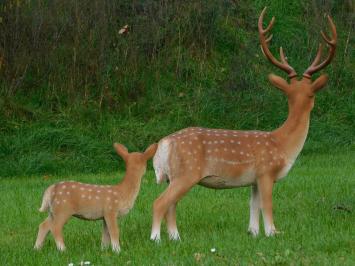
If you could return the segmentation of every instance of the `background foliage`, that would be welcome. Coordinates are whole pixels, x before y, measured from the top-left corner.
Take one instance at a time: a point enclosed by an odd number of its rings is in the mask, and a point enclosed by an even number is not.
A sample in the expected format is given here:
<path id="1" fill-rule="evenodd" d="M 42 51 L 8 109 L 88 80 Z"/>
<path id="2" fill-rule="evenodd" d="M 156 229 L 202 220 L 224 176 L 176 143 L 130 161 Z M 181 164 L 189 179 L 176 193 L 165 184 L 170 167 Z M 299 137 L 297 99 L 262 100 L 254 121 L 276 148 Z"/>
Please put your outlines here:
<path id="1" fill-rule="evenodd" d="M 267 19 L 276 16 L 272 49 L 276 54 L 278 46 L 283 46 L 290 62 L 301 74 L 314 58 L 320 38 L 319 30 L 328 27 L 323 14 L 331 14 L 337 26 L 339 36 L 336 58 L 326 70 L 330 77 L 327 88 L 318 95 L 312 117 L 310 133 L 304 152 L 328 152 L 335 149 L 354 149 L 355 115 L 354 99 L 355 53 L 355 1 L 316 0 L 310 1 L 289 1 L 203 0 L 180 1 L 126 0 L 114 1 L 104 0 L 52 1 L 30 0 L 9 0 L 0 3 L 0 176 L 108 172 L 117 169 L 116 157 L 111 146 L 113 142 L 122 142 L 131 149 L 140 150 L 175 130 L 194 125 L 209 127 L 270 130 L 281 124 L 287 115 L 286 98 L 267 82 L 267 74 L 272 71 L 285 76 L 267 62 L 260 52 L 257 33 L 257 19 L 262 8 L 268 6 Z M 118 34 L 123 25 L 129 25 L 129 34 Z"/>

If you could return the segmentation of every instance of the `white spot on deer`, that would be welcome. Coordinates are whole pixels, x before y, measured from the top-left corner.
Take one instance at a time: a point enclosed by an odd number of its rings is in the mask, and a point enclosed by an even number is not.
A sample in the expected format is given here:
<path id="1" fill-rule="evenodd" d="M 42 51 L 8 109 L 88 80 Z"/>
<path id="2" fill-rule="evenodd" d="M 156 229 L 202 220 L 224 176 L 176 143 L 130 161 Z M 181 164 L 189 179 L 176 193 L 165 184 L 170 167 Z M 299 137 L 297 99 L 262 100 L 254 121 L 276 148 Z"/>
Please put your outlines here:
<path id="1" fill-rule="evenodd" d="M 240 155 L 243 155 L 245 153 L 242 151 L 241 150 Z"/>
<path id="2" fill-rule="evenodd" d="M 230 143 L 234 143 L 234 140 L 230 140 Z"/>
<path id="3" fill-rule="evenodd" d="M 62 191 L 59 191 L 60 196 L 62 193 Z"/>
<path id="4" fill-rule="evenodd" d="M 97 196 L 94 197 L 98 200 L 100 198 Z"/>
<path id="5" fill-rule="evenodd" d="M 269 151 L 269 154 L 272 154 L 273 152 L 274 151 Z"/>
<path id="6" fill-rule="evenodd" d="M 227 151 L 229 149 L 225 148 L 224 147 L 224 151 Z"/>
<path id="7" fill-rule="evenodd" d="M 65 193 L 68 195 L 71 193 L 68 191 Z"/>
<path id="8" fill-rule="evenodd" d="M 66 187 L 66 185 L 63 185 L 62 188 L 65 189 Z"/>
<path id="9" fill-rule="evenodd" d="M 110 201 L 111 198 L 109 197 L 107 197 L 106 200 Z"/>
<path id="10" fill-rule="evenodd" d="M 232 153 L 233 153 L 237 152 L 233 149 L 232 148 Z"/>
<path id="11" fill-rule="evenodd" d="M 207 150 L 207 153 L 211 153 L 211 150 Z"/>
<path id="12" fill-rule="evenodd" d="M 88 199 L 91 200 L 92 196 L 90 195 L 89 194 Z"/>
<path id="13" fill-rule="evenodd" d="M 220 143 L 224 143 L 224 140 L 221 140 Z"/>
<path id="14" fill-rule="evenodd" d="M 85 198 L 87 196 L 83 194 L 82 193 L 81 198 Z"/>
<path id="15" fill-rule="evenodd" d="M 258 140 L 256 144 L 259 145 L 260 145 L 260 142 Z"/>

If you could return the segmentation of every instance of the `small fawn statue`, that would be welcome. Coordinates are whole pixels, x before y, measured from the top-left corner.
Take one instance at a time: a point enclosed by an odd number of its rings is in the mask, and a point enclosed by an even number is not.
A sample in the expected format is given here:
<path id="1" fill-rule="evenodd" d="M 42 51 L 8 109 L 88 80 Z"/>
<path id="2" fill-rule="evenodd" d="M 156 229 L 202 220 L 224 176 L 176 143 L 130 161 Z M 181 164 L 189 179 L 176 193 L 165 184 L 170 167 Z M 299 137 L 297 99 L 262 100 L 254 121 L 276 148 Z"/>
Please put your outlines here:
<path id="1" fill-rule="evenodd" d="M 119 233 L 117 222 L 117 217 L 121 217 L 128 213 L 133 206 L 140 189 L 141 180 L 146 170 L 147 161 L 154 156 L 157 148 L 157 144 L 152 144 L 142 153 L 135 152 L 128 153 L 127 148 L 121 144 L 114 144 L 115 151 L 124 159 L 126 166 L 126 173 L 121 182 L 116 185 L 100 185 L 88 184 L 72 181 L 66 181 L 54 184 L 48 187 L 45 192 L 43 197 L 42 204 L 39 210 L 41 212 L 49 211 L 49 216 L 40 224 L 37 239 L 34 248 L 39 250 L 43 245 L 45 238 L 49 231 L 53 234 L 56 244 L 58 250 L 65 251 L 65 246 L 62 234 L 62 228 L 71 216 L 87 220 L 95 220 L 102 219 L 103 223 L 102 242 L 101 241 L 102 248 L 106 248 L 111 242 L 113 252 L 120 252 Z"/>

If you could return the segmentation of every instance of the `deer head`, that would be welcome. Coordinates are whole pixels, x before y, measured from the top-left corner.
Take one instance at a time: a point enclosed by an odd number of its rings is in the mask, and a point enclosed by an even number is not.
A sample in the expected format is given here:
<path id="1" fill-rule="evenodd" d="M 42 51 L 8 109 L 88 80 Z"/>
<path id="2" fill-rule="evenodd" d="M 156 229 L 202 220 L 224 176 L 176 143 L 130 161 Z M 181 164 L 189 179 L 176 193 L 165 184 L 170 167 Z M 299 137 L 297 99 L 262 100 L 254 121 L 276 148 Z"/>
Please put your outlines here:
<path id="1" fill-rule="evenodd" d="M 311 78 L 313 74 L 327 66 L 334 57 L 336 48 L 337 36 L 336 28 L 329 14 L 327 17 L 332 33 L 332 37 L 330 39 L 322 30 L 321 33 L 322 37 L 329 47 L 329 52 L 327 58 L 320 63 L 322 52 L 322 44 L 319 45 L 317 54 L 313 62 L 303 74 L 302 80 L 297 78 L 297 74 L 293 67 L 288 64 L 287 59 L 283 51 L 282 47 L 280 47 L 280 54 L 281 62 L 276 59 L 269 50 L 268 45 L 272 38 L 271 34 L 268 38 L 266 35 L 272 28 L 276 19 L 274 16 L 268 26 L 264 29 L 262 25 L 265 12 L 266 12 L 266 6 L 259 17 L 258 24 L 259 35 L 262 51 L 267 59 L 276 66 L 287 73 L 290 79 L 290 83 L 275 74 L 270 74 L 269 77 L 270 82 L 276 87 L 282 91 L 287 95 L 290 107 L 299 108 L 303 110 L 309 111 L 313 108 L 314 102 L 314 95 L 326 85 L 328 79 L 327 75 L 323 74 L 314 81 Z"/>

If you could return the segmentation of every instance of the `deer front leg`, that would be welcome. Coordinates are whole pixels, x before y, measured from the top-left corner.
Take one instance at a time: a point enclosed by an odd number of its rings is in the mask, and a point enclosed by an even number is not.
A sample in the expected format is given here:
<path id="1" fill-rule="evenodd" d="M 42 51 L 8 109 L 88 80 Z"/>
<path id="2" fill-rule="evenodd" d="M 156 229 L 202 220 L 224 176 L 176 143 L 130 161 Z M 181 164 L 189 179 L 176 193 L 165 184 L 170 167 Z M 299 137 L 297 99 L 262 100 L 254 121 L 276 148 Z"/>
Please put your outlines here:
<path id="1" fill-rule="evenodd" d="M 194 184 L 193 179 L 185 179 L 179 178 L 179 179 L 171 181 L 168 187 L 155 201 L 153 205 L 153 220 L 151 236 L 151 240 L 158 242 L 160 242 L 160 234 L 161 222 L 166 213 L 167 213 L 168 209 L 171 205 L 175 205 L 180 198 L 189 191 L 189 190 Z M 170 214 L 168 215 L 171 223 L 175 218 L 175 210 L 172 209 Z M 175 227 L 176 229 L 176 222 Z"/>
<path id="2" fill-rule="evenodd" d="M 167 228 L 170 240 L 180 240 L 180 238 L 176 223 L 176 203 L 170 205 L 165 216 L 167 224 Z"/>
<path id="3" fill-rule="evenodd" d="M 101 247 L 102 249 L 106 249 L 109 246 L 110 242 L 110 236 L 107 225 L 104 219 L 103 221 L 103 227 L 102 236 Z"/>
<path id="4" fill-rule="evenodd" d="M 273 221 L 272 202 L 272 195 L 273 183 L 274 183 L 272 178 L 268 176 L 263 176 L 258 179 L 258 188 L 260 195 L 260 202 L 263 216 L 265 233 L 266 236 L 272 236 L 276 234 L 277 232 L 274 225 Z"/>
<path id="5" fill-rule="evenodd" d="M 47 235 L 50 230 L 51 226 L 51 218 L 49 215 L 39 226 L 39 228 L 37 237 L 34 248 L 38 250 L 42 248 L 43 244 L 44 241 Z"/>
<path id="6" fill-rule="evenodd" d="M 116 215 L 112 213 L 109 213 L 104 217 L 108 230 L 110 236 L 112 249 L 114 252 L 118 253 L 120 252 L 119 235 L 119 231 L 116 218 Z"/>
<path id="7" fill-rule="evenodd" d="M 259 233 L 259 224 L 260 204 L 260 198 L 258 188 L 256 185 L 252 185 L 251 190 L 250 209 L 250 218 L 248 231 L 252 236 L 256 237 Z"/>

